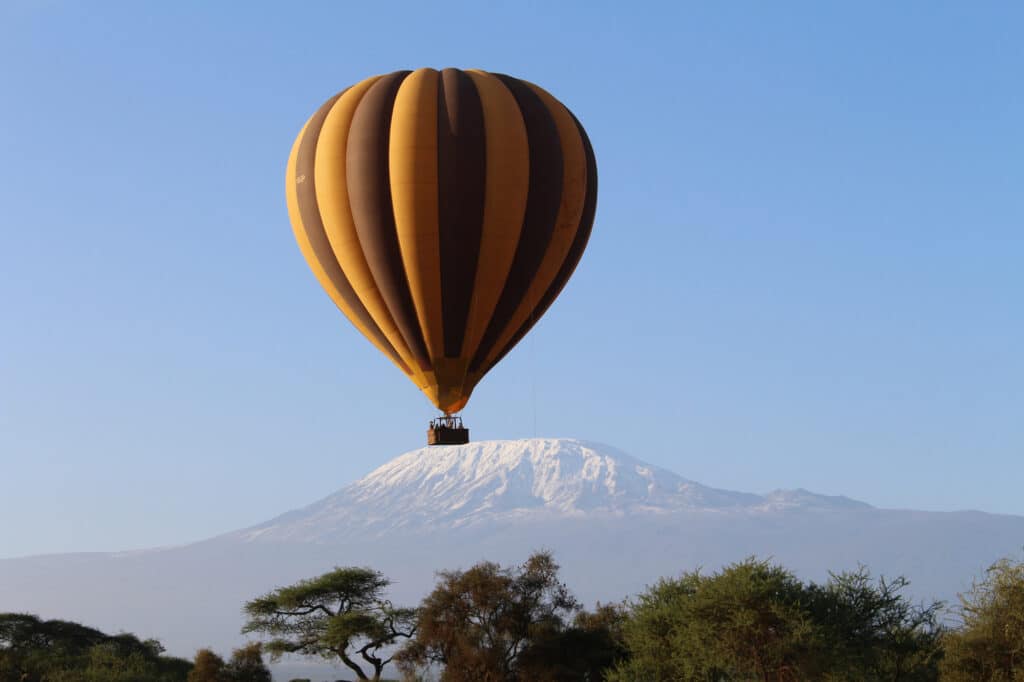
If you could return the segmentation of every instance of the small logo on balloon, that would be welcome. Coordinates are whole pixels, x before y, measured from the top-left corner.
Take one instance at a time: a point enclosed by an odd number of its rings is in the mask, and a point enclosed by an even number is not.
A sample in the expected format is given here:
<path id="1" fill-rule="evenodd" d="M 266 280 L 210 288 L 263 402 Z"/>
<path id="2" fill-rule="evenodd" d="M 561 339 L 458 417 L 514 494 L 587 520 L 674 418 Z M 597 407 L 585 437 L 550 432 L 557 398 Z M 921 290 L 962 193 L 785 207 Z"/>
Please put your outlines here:
<path id="1" fill-rule="evenodd" d="M 304 175 L 300 175 L 296 177 L 296 184 L 300 184 L 304 182 L 306 178 L 306 176 Z"/>

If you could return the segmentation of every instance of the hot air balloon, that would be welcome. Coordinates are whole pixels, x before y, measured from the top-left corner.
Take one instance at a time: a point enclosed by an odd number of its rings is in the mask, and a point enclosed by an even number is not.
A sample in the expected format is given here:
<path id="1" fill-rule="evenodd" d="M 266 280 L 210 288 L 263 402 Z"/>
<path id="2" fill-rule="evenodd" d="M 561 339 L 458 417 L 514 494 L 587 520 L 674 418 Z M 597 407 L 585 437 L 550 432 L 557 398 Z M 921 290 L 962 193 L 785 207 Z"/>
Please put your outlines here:
<path id="1" fill-rule="evenodd" d="M 457 416 L 481 378 L 523 338 L 558 296 L 580 259 L 590 234 L 596 207 L 597 178 L 594 154 L 585 131 L 571 112 L 550 94 L 534 84 L 505 75 L 476 70 L 424 69 L 373 76 L 331 97 L 307 121 L 293 144 L 287 168 L 286 189 L 289 216 L 301 251 L 323 288 L 352 324 L 421 389 L 444 416 L 431 423 L 430 441 L 467 442 L 468 433 Z"/>

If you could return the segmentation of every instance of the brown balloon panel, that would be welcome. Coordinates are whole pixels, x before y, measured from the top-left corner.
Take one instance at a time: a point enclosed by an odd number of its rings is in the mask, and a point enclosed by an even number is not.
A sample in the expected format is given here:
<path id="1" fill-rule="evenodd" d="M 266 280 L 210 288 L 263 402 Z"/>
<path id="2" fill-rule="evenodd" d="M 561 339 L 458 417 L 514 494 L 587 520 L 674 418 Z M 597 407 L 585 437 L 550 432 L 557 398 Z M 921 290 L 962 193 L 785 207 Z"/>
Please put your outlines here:
<path id="1" fill-rule="evenodd" d="M 577 266 L 590 234 L 596 205 L 597 175 L 593 151 L 583 128 L 569 110 L 539 86 L 512 77 L 477 70 L 421 69 L 371 77 L 330 98 L 311 116 L 296 139 L 287 166 L 286 191 L 289 214 L 300 249 L 323 288 L 355 327 L 389 358 L 448 416 L 462 409 L 480 379 L 517 344 L 551 305 Z"/>

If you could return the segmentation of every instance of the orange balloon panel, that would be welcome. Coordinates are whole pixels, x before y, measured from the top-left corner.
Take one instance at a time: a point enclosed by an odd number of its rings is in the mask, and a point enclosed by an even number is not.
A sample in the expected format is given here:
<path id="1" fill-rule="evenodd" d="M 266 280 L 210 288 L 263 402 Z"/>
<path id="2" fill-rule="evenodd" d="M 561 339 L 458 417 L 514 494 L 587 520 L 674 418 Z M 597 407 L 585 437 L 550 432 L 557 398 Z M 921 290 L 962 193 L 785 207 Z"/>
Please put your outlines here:
<path id="1" fill-rule="evenodd" d="M 372 77 L 332 97 L 309 119 L 293 145 L 285 181 L 289 213 L 299 247 L 327 294 L 363 335 L 388 357 L 446 414 L 463 409 L 475 385 L 533 326 L 557 296 L 576 267 L 589 237 L 596 207 L 597 177 L 593 150 L 580 123 L 560 102 L 536 85 L 504 75 L 477 71 L 419 69 Z"/>

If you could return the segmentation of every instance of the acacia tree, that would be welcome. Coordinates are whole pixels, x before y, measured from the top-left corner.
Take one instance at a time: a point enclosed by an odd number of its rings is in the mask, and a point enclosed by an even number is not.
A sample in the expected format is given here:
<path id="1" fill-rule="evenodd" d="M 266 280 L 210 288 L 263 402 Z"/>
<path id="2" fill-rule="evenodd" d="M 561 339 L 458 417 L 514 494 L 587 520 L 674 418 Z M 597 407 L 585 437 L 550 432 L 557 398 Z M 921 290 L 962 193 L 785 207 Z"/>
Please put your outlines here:
<path id="1" fill-rule="evenodd" d="M 247 603 L 244 610 L 249 618 L 242 631 L 246 633 L 260 633 L 272 637 L 263 647 L 275 660 L 285 653 L 337 658 L 357 675 L 359 680 L 380 680 L 383 668 L 393 659 L 386 649 L 400 640 L 412 637 L 415 633 L 415 609 L 395 608 L 383 595 L 391 582 L 379 572 L 366 568 L 346 567 L 333 570 L 318 577 L 280 588 Z"/>
<path id="2" fill-rule="evenodd" d="M 624 629 L 626 642 L 631 654 L 610 676 L 610 680 L 777 680 L 814 679 L 809 670 L 803 669 L 804 653 L 813 640 L 813 628 L 801 606 L 802 589 L 798 579 L 782 568 L 751 559 L 725 568 L 719 573 L 709 576 L 697 571 L 685 573 L 678 579 L 664 579 L 640 596 Z"/>
<path id="3" fill-rule="evenodd" d="M 441 678 L 447 682 L 504 682 L 520 678 L 522 660 L 529 659 L 535 672 L 529 679 L 544 679 L 536 671 L 540 660 L 524 653 L 564 631 L 566 618 L 580 609 L 578 603 L 558 577 L 558 566 L 548 552 L 533 554 L 522 566 L 511 569 L 489 562 L 482 562 L 465 571 L 447 571 L 439 573 L 439 581 L 432 593 L 425 598 L 419 612 L 417 634 L 399 655 L 400 665 L 409 674 L 418 667 L 440 664 L 444 666 Z"/>
<path id="4" fill-rule="evenodd" d="M 786 682 L 801 680 L 828 680 L 832 682 L 937 681 L 941 634 L 936 618 L 942 604 L 914 605 L 902 592 L 908 583 L 902 579 L 873 581 L 866 569 L 832 576 L 824 585 L 802 583 L 791 572 L 779 566 L 751 558 L 710 575 L 689 571 L 677 579 L 663 580 L 639 597 L 623 630 L 630 655 L 606 678 L 612 682 L 642 680 L 692 680 Z"/>
<path id="5" fill-rule="evenodd" d="M 984 578 L 974 583 L 970 591 L 960 596 L 960 614 L 963 621 L 962 627 L 948 635 L 945 642 L 946 656 L 943 662 L 943 679 L 958 682 L 1024 680 L 1024 563 L 1006 558 L 987 568 Z"/>
<path id="6" fill-rule="evenodd" d="M 943 630 L 939 623 L 939 615 L 944 603 L 914 604 L 903 594 L 910 582 L 903 577 L 873 580 L 868 570 L 863 566 L 855 571 L 832 574 L 825 584 L 810 584 L 805 587 L 807 608 L 818 630 L 818 655 L 821 669 L 827 671 L 837 680 L 890 680 L 906 682 L 938 680 L 938 667 L 941 659 Z"/>

